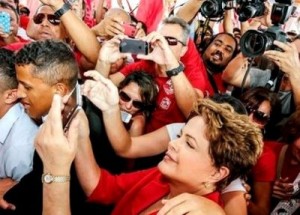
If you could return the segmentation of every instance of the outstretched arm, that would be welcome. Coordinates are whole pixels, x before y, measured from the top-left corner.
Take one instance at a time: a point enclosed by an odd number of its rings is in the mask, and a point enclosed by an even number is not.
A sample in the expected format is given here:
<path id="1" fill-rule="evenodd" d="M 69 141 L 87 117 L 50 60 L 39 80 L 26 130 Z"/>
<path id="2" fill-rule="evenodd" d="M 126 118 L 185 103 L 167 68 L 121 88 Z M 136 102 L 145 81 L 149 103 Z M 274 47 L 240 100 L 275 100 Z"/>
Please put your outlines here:
<path id="1" fill-rule="evenodd" d="M 300 66 L 299 53 L 295 44 L 294 43 L 286 44 L 278 41 L 274 41 L 274 45 L 278 46 L 279 48 L 283 50 L 284 51 L 278 51 L 274 50 L 266 51 L 265 54 L 267 56 L 272 60 L 278 65 L 280 70 L 284 72 L 288 77 L 292 87 L 292 91 L 294 99 L 295 105 L 296 107 L 300 107 L 300 84 L 299 86 L 300 80 Z M 300 40 L 296 40 L 296 42 L 300 43 Z"/>
<path id="2" fill-rule="evenodd" d="M 167 145 L 169 141 L 168 133 L 166 127 L 161 128 L 151 133 L 137 137 L 131 137 L 125 128 L 123 123 L 121 119 L 119 104 L 119 98 L 118 91 L 116 87 L 110 80 L 105 78 L 95 71 L 89 71 L 85 73 L 85 75 L 94 79 L 92 80 L 87 80 L 84 85 L 83 94 L 89 98 L 98 108 L 102 110 L 103 114 L 103 118 L 107 134 L 112 145 L 117 154 L 124 157 L 133 158 L 150 156 L 158 154 L 163 152 L 167 149 Z"/>
<path id="3" fill-rule="evenodd" d="M 197 14 L 201 6 L 204 1 L 205 0 L 190 0 L 187 2 L 177 11 L 176 16 L 177 16 L 183 19 L 188 23 L 192 21 L 193 19 Z"/>
<path id="4" fill-rule="evenodd" d="M 62 103 L 62 98 L 58 95 L 54 95 L 53 101 L 47 119 L 41 127 L 35 139 L 35 147 L 43 163 L 44 173 L 48 173 L 54 176 L 69 176 L 71 164 L 75 156 L 77 150 L 78 134 L 78 120 L 76 117 L 72 122 L 68 132 L 64 134 L 61 117 Z M 43 183 L 43 215 L 63 214 L 67 215 L 70 214 L 70 201 L 69 197 L 70 187 L 69 180 L 66 179 L 64 182 L 53 181 L 52 183 Z"/>
<path id="5" fill-rule="evenodd" d="M 90 62 L 94 64 L 96 64 L 98 55 L 100 49 L 100 45 L 95 35 L 83 21 L 79 18 L 76 15 L 71 9 L 64 14 L 60 17 L 60 19 L 68 32 L 71 38 L 74 42 L 76 46 L 86 59 Z M 58 10 L 64 5 L 64 1 L 62 0 L 39 0 L 43 3 L 52 7 L 54 11 Z"/>

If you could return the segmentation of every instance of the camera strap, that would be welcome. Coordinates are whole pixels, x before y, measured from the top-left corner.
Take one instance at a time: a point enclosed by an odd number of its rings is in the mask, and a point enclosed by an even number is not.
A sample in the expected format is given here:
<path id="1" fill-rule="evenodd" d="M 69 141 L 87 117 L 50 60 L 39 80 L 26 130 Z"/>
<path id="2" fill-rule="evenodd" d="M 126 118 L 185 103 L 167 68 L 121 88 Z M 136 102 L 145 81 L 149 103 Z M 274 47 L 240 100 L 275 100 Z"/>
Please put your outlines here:
<path id="1" fill-rule="evenodd" d="M 241 88 L 241 93 L 245 92 L 244 91 L 245 83 L 250 71 L 250 67 L 251 68 L 254 61 L 254 58 L 248 58 L 249 65 L 248 66 L 242 81 Z"/>
<path id="2" fill-rule="evenodd" d="M 276 94 L 279 90 L 282 78 L 283 78 L 283 73 L 276 64 L 275 69 L 271 70 L 271 74 L 270 78 L 265 86 L 265 88 L 270 89 L 274 86 L 275 83 L 275 87 L 273 92 L 276 92 Z"/>
<path id="3" fill-rule="evenodd" d="M 213 77 L 213 75 L 209 72 L 207 72 L 210 83 L 215 93 L 219 93 L 219 91 L 216 83 Z"/>

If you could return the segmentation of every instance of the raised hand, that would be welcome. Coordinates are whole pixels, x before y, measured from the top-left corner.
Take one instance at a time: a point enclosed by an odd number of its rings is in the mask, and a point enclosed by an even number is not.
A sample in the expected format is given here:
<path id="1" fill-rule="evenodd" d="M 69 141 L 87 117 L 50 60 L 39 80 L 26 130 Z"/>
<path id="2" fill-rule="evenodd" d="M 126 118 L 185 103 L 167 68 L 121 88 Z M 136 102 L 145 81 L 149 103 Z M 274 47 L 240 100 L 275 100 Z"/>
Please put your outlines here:
<path id="1" fill-rule="evenodd" d="M 96 36 L 112 37 L 123 34 L 124 30 L 122 23 L 117 17 L 112 17 L 106 16 L 101 22 L 92 28 L 95 33 L 98 35 Z"/>
<path id="2" fill-rule="evenodd" d="M 290 74 L 294 72 L 299 72 L 300 66 L 299 56 L 297 48 L 295 44 L 291 43 L 285 43 L 278 41 L 274 41 L 274 45 L 278 46 L 283 51 L 271 50 L 267 51 L 263 54 L 265 55 L 269 58 L 276 64 L 277 64 L 281 71 L 285 73 Z"/>
<path id="3" fill-rule="evenodd" d="M 108 79 L 104 78 L 100 73 L 94 70 L 92 71 L 88 71 L 84 73 L 85 76 L 93 79 L 90 79 L 86 80 L 83 86 L 83 90 L 82 91 L 84 96 L 85 96 L 95 105 L 104 112 L 109 111 L 116 108 L 119 108 L 119 96 L 117 87 Z"/>
<path id="4" fill-rule="evenodd" d="M 41 127 L 35 139 L 35 146 L 37 151 L 43 162 L 45 172 L 50 172 L 54 174 L 64 174 L 69 171 L 71 164 L 75 157 L 77 151 L 78 137 L 79 136 L 78 132 L 78 114 L 72 121 L 70 127 L 66 135 L 63 130 L 61 113 L 62 107 L 62 99 L 59 95 L 55 94 L 53 98 L 52 104 L 48 115 L 46 120 Z"/>
<path id="5" fill-rule="evenodd" d="M 143 55 L 139 54 L 137 57 L 140 59 L 151 60 L 160 65 L 164 65 L 169 66 L 172 68 L 176 68 L 179 64 L 177 59 L 169 45 L 164 36 L 157 32 L 152 32 L 143 39 L 147 41 L 147 42 L 151 44 L 152 51 L 147 55 Z"/>
<path id="6" fill-rule="evenodd" d="M 100 50 L 98 58 L 99 60 L 105 63 L 114 63 L 118 60 L 122 58 L 125 58 L 127 55 L 123 53 L 120 53 L 119 49 L 119 45 L 120 45 L 122 39 L 126 37 L 124 36 L 117 36 L 113 38 L 112 39 L 105 42 L 104 42 L 102 47 Z"/>

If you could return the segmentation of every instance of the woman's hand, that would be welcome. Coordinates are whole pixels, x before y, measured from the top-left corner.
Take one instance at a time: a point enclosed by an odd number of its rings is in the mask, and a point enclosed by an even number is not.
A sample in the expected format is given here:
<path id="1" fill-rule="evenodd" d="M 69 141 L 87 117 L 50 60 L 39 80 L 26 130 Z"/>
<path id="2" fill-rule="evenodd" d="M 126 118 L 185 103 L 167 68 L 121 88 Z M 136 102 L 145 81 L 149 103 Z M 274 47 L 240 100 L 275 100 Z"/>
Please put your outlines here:
<path id="1" fill-rule="evenodd" d="M 93 79 L 90 79 L 86 80 L 83 86 L 83 95 L 87 97 L 91 102 L 104 112 L 113 110 L 119 108 L 119 96 L 117 87 L 111 82 L 111 80 L 105 78 L 98 72 L 94 70 L 92 71 L 88 71 L 84 73 L 85 76 Z"/>

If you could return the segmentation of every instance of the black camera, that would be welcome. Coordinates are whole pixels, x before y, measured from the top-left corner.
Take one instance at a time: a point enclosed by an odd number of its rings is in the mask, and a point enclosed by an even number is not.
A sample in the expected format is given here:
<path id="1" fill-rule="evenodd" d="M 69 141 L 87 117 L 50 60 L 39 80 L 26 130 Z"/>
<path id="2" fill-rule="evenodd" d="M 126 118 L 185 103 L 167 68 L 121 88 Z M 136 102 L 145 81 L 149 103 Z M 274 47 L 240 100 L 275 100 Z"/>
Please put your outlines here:
<path id="1" fill-rule="evenodd" d="M 200 13 L 206 18 L 218 18 L 223 17 L 225 6 L 226 6 L 225 1 L 221 0 L 207 0 L 201 5 L 200 9 Z"/>
<path id="2" fill-rule="evenodd" d="M 238 6 L 236 9 L 236 10 L 239 15 L 239 21 L 243 22 L 248 20 L 248 19 L 256 17 L 261 16 L 264 14 L 265 10 L 264 0 L 241 0 L 239 1 L 238 2 Z"/>
<path id="3" fill-rule="evenodd" d="M 240 49 L 244 56 L 249 57 L 256 57 L 261 55 L 267 50 L 281 50 L 273 44 L 274 40 L 277 40 L 282 42 L 286 42 L 286 35 L 281 29 L 281 25 L 285 23 L 290 16 L 292 15 L 296 8 L 293 6 L 291 6 L 292 0 L 276 0 L 276 3 L 273 4 L 271 14 L 271 18 L 273 26 L 269 27 L 266 31 L 249 30 L 242 35 L 240 42 Z"/>

